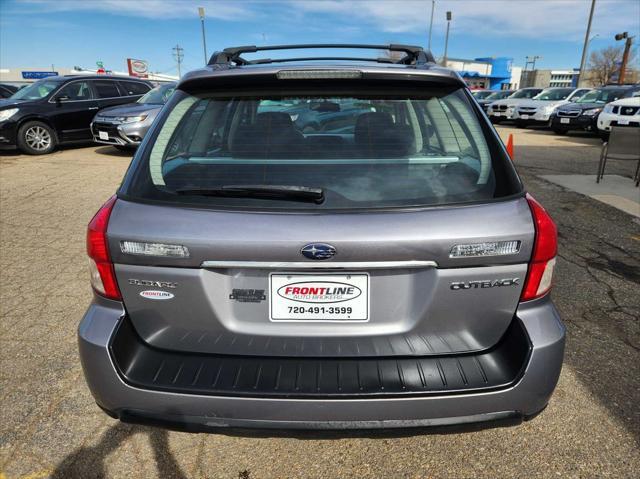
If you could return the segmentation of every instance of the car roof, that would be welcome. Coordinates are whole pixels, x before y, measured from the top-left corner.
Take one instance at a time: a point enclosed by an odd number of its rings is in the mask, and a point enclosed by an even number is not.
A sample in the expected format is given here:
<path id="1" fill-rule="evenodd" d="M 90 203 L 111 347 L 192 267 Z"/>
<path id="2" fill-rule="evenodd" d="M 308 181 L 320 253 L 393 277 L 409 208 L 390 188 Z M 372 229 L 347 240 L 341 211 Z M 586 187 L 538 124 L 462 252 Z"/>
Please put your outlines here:
<path id="1" fill-rule="evenodd" d="M 147 84 L 150 82 L 148 80 L 132 77 L 117 75 L 79 74 L 77 75 L 71 74 L 69 75 L 58 75 L 46 77 L 41 80 L 43 80 L 64 82 L 73 80 L 96 79 L 104 79 L 121 80 L 134 81 L 143 83 Z"/>
<path id="2" fill-rule="evenodd" d="M 610 84 L 595 88 L 595 89 L 599 90 L 606 89 L 625 89 L 638 88 L 640 87 L 639 85 L 629 84 L 617 85 L 619 84 Z"/>
<path id="3" fill-rule="evenodd" d="M 357 72 L 364 79 L 423 80 L 466 86 L 461 77 L 453 70 L 437 65 L 431 53 L 415 46 L 397 45 L 322 44 L 305 44 L 301 45 L 281 45 L 262 47 L 251 46 L 243 47 L 232 47 L 213 54 L 206 67 L 187 73 L 178 84 L 178 88 L 183 89 L 195 88 L 207 85 L 211 80 L 226 81 L 245 81 L 263 79 L 275 80 L 282 71 L 310 72 L 332 70 L 338 78 L 346 72 Z M 242 53 L 252 53 L 271 50 L 288 50 L 290 49 L 365 49 L 381 51 L 400 52 L 404 55 L 396 60 L 387 57 L 379 58 L 324 56 L 319 56 L 248 60 L 242 57 Z"/>

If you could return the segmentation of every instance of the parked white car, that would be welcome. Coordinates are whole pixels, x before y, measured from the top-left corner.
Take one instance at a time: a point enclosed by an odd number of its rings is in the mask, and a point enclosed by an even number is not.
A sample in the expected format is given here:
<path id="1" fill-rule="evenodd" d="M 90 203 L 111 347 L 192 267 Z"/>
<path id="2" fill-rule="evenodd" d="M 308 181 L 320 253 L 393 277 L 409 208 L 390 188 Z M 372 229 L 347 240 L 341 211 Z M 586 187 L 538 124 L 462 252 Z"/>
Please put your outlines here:
<path id="1" fill-rule="evenodd" d="M 526 101 L 530 100 L 541 92 L 542 88 L 522 88 L 503 100 L 499 100 L 490 104 L 487 110 L 487 114 L 493 123 L 498 123 L 505 120 L 512 120 L 515 109 L 516 106 Z"/>
<path id="2" fill-rule="evenodd" d="M 605 105 L 597 120 L 598 131 L 602 137 L 607 138 L 612 126 L 631 126 L 640 127 L 640 96 L 620 99 Z"/>
<path id="3" fill-rule="evenodd" d="M 532 99 L 521 103 L 516 107 L 513 116 L 517 127 L 522 128 L 533 125 L 548 125 L 552 114 L 557 107 L 575 101 L 582 96 L 592 90 L 588 88 L 576 88 L 553 87 L 545 89 Z"/>

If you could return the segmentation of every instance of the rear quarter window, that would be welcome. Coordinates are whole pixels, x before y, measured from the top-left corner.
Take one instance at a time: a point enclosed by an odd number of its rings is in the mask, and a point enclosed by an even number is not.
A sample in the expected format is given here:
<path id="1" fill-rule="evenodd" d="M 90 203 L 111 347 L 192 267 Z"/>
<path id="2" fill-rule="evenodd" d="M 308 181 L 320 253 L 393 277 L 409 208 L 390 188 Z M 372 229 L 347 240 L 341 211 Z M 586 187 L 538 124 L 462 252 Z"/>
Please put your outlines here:
<path id="1" fill-rule="evenodd" d="M 125 81 L 119 81 L 119 84 L 124 96 L 131 96 L 142 95 L 146 93 L 150 90 L 149 86 L 141 82 Z"/>

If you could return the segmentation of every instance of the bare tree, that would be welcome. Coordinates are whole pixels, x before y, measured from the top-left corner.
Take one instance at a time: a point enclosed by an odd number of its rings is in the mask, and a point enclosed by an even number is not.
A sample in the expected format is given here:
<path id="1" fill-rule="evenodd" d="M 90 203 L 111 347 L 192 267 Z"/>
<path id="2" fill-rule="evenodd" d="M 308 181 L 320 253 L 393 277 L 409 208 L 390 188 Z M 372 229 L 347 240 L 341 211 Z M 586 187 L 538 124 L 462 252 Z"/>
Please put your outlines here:
<path id="1" fill-rule="evenodd" d="M 593 51 L 590 55 L 589 64 L 589 77 L 592 83 L 596 86 L 606 85 L 611 82 L 611 78 L 617 73 L 620 67 L 620 63 L 622 58 L 622 47 L 618 46 L 610 46 L 597 51 Z"/>

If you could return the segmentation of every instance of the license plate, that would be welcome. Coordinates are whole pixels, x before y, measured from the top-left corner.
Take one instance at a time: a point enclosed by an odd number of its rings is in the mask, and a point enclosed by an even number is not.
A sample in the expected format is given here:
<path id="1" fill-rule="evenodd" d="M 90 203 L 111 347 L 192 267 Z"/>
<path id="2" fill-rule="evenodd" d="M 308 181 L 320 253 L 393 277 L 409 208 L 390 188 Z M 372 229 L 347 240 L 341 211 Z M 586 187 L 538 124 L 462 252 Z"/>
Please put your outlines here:
<path id="1" fill-rule="evenodd" d="M 618 120 L 618 124 L 621 125 L 628 125 L 630 121 L 631 120 L 627 119 L 619 118 Z"/>
<path id="2" fill-rule="evenodd" d="M 560 118 L 560 123 L 567 124 L 571 123 L 570 122 L 570 118 Z"/>
<path id="3" fill-rule="evenodd" d="M 519 116 L 521 117 L 519 118 L 524 119 L 529 119 L 529 115 L 525 114 L 523 114 Z"/>
<path id="4" fill-rule="evenodd" d="M 364 322 L 369 320 L 369 275 L 365 273 L 353 274 L 270 274 L 269 316 L 271 321 L 334 321 L 341 322 L 360 321 Z"/>
<path id="5" fill-rule="evenodd" d="M 99 131 L 98 134 L 100 139 L 103 140 L 109 140 L 109 134 L 107 132 Z"/>

